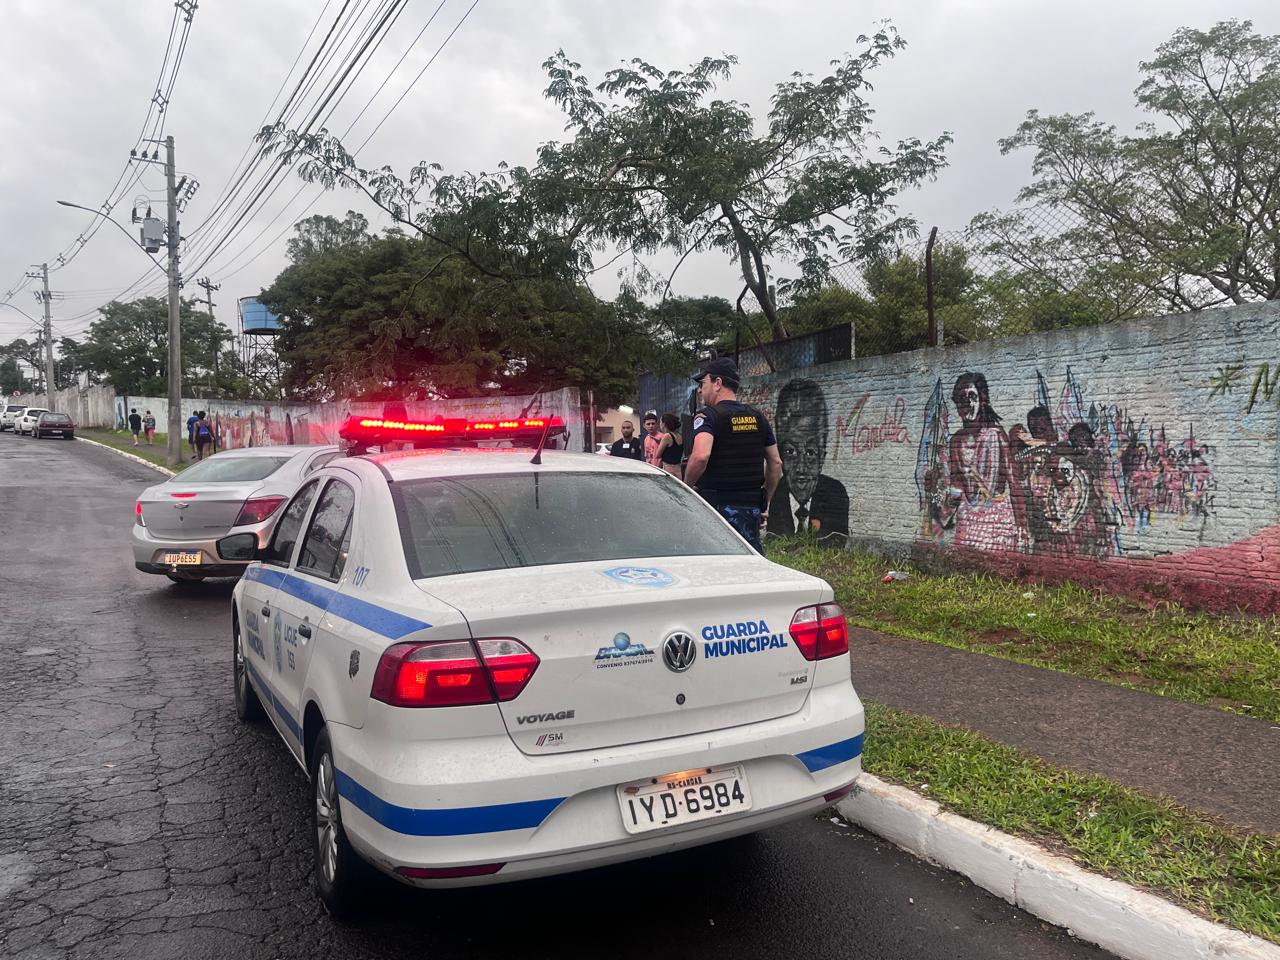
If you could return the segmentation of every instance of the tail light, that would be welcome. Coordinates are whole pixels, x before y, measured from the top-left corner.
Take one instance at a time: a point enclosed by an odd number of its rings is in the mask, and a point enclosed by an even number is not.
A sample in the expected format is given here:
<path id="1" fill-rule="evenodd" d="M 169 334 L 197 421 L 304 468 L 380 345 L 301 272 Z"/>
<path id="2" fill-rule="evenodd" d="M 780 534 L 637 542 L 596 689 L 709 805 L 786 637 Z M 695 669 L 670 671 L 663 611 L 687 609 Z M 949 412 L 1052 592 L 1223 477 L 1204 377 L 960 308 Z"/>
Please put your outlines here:
<path id="1" fill-rule="evenodd" d="M 235 521 L 234 526 L 259 523 L 269 518 L 287 499 L 283 496 L 268 496 L 246 500 Z"/>
<path id="2" fill-rule="evenodd" d="M 848 654 L 848 629 L 843 610 L 838 604 L 829 603 L 800 608 L 795 614 L 789 628 L 790 635 L 806 660 L 813 661 Z"/>
<path id="3" fill-rule="evenodd" d="M 461 878 L 493 875 L 499 872 L 507 863 L 480 864 L 455 867 L 433 868 L 400 866 L 396 868 L 396 872 L 404 877 L 417 879 L 432 879 Z"/>
<path id="4" fill-rule="evenodd" d="M 392 706 L 409 707 L 436 707 L 480 704 L 509 701 L 519 695 L 532 677 L 540 662 L 537 656 L 517 640 L 506 638 L 481 639 L 473 645 L 470 641 L 395 644 L 383 653 L 374 675 L 371 697 Z"/>
<path id="5" fill-rule="evenodd" d="M 135 524 L 145 527 L 145 521 L 143 515 L 143 509 L 141 500 L 137 500 L 135 503 Z"/>

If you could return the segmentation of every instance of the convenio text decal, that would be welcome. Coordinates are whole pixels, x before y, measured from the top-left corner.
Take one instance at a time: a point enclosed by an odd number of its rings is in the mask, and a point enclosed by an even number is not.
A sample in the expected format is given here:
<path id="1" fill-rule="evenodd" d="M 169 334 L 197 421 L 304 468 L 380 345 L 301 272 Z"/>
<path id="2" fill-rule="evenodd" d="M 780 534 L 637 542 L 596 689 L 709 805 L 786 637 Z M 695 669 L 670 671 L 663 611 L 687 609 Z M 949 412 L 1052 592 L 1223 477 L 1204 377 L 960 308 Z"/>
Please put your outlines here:
<path id="1" fill-rule="evenodd" d="M 779 633 L 771 633 L 765 620 L 751 621 L 710 625 L 701 628 L 701 636 L 704 642 L 703 655 L 706 659 L 764 652 L 788 647 L 787 635 Z"/>

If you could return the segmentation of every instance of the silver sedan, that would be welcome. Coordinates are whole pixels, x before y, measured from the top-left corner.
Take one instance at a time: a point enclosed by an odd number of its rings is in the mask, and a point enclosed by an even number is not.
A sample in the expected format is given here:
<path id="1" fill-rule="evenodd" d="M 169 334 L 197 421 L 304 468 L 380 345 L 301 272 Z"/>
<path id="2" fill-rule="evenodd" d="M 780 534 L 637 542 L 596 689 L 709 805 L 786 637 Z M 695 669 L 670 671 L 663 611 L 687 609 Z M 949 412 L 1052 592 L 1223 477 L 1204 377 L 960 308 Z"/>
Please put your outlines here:
<path id="1" fill-rule="evenodd" d="M 281 506 L 307 476 L 338 455 L 337 446 L 294 446 L 271 446 L 227 451 L 208 457 L 167 481 L 143 490 L 136 503 L 132 539 L 135 567 L 142 572 L 164 575 L 176 582 L 193 582 L 212 576 L 240 576 L 248 562 L 230 562 L 220 559 L 214 543 L 231 533 L 253 533 L 264 546 L 273 528 Z"/>

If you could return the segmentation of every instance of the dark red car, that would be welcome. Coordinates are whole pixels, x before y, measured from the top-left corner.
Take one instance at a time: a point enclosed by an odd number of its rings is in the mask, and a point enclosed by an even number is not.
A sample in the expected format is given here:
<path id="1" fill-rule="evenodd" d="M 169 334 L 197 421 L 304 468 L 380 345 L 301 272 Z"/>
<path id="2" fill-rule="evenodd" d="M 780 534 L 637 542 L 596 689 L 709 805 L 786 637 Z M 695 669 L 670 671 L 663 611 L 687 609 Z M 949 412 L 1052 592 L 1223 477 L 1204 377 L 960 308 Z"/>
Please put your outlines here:
<path id="1" fill-rule="evenodd" d="M 30 435 L 35 439 L 40 439 L 46 437 L 58 437 L 70 440 L 74 439 L 74 423 L 69 415 L 65 413 L 45 412 L 39 415 L 34 424 Z"/>

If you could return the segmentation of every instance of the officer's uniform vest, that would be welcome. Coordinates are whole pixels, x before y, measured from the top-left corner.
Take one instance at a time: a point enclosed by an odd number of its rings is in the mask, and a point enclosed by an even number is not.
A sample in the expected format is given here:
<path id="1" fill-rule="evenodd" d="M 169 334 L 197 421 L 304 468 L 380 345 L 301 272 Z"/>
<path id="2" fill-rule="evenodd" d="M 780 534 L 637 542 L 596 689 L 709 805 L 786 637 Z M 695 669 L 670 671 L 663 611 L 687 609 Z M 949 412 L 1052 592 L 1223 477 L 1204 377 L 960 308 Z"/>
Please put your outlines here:
<path id="1" fill-rule="evenodd" d="M 698 482 L 698 490 L 717 495 L 724 505 L 762 507 L 762 492 L 765 477 L 764 456 L 766 434 L 764 415 L 754 408 L 741 404 L 733 413 L 717 403 L 714 407 L 716 426 L 714 441 L 707 468 Z"/>

